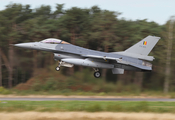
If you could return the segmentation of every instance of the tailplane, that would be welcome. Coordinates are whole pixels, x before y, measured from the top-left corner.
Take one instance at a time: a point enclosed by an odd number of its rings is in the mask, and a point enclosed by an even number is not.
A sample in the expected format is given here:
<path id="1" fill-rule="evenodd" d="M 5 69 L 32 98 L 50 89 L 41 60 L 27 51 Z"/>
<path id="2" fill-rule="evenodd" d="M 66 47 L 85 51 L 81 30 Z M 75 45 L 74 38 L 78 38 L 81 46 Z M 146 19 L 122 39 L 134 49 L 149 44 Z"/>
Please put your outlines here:
<path id="1" fill-rule="evenodd" d="M 147 36 L 147 37 L 143 39 L 139 42 L 135 44 L 129 48 L 124 51 L 124 52 L 128 53 L 132 53 L 136 54 L 143 55 L 147 56 L 151 51 L 158 41 L 159 41 L 160 37 L 151 36 Z"/>

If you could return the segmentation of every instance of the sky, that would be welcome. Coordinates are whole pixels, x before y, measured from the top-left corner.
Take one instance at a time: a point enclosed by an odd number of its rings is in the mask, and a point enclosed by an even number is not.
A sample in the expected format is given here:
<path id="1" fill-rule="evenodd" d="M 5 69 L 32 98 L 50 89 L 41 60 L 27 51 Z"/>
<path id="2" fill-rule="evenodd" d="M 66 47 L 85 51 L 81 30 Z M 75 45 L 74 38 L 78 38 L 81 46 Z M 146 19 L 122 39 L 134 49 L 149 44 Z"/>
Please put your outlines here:
<path id="1" fill-rule="evenodd" d="M 60 4 L 65 4 L 63 8 L 68 9 L 72 7 L 86 8 L 90 8 L 95 5 L 96 5 L 102 9 L 111 10 L 109 11 L 114 11 L 122 13 L 118 18 L 124 18 L 127 20 L 135 20 L 139 19 L 140 20 L 147 19 L 148 22 L 153 21 L 161 25 L 165 24 L 168 19 L 170 19 L 170 17 L 175 15 L 175 0 L 0 0 L 0 10 L 4 10 L 6 5 L 7 5 L 10 3 L 19 3 L 23 5 L 29 4 L 32 8 L 36 8 L 41 6 L 42 5 L 50 5 L 52 8 L 54 10 L 57 3 Z"/>

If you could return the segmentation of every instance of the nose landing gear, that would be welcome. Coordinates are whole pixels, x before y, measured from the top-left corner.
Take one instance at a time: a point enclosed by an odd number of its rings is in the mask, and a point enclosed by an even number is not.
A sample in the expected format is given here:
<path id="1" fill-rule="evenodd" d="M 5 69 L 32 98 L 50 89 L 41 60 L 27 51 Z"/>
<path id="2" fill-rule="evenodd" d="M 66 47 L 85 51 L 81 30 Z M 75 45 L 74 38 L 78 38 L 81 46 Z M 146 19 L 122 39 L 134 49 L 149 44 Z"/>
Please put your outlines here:
<path id="1" fill-rule="evenodd" d="M 60 61 L 58 65 L 55 69 L 57 71 L 61 70 L 60 69 L 60 67 L 62 63 L 62 61 Z"/>
<path id="2" fill-rule="evenodd" d="M 57 71 L 61 70 L 59 69 L 61 68 L 57 66 L 55 69 Z"/>
<path id="3" fill-rule="evenodd" d="M 95 70 L 94 75 L 94 77 L 99 78 L 101 75 L 101 73 L 100 73 L 98 68 L 92 68 Z"/>

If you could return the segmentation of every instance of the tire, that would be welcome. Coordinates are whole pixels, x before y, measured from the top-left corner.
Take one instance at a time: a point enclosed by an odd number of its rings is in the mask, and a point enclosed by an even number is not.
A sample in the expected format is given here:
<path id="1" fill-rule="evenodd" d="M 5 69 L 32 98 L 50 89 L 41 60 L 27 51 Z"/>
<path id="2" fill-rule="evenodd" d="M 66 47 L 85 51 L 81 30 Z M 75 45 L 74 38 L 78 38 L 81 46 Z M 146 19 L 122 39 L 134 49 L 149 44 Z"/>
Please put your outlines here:
<path id="1" fill-rule="evenodd" d="M 95 78 L 99 78 L 101 75 L 101 73 L 99 72 L 95 72 L 94 75 Z"/>
<path id="2" fill-rule="evenodd" d="M 58 71 L 60 70 L 60 67 L 56 67 L 55 70 Z"/>

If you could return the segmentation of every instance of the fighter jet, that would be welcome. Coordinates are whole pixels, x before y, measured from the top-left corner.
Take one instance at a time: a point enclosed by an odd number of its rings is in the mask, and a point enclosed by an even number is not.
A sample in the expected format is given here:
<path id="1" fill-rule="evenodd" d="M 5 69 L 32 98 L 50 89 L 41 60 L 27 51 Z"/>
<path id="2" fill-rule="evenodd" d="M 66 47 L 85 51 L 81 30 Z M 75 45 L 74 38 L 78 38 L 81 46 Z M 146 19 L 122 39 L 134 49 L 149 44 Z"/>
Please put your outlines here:
<path id="1" fill-rule="evenodd" d="M 58 65 L 56 68 L 57 71 L 59 71 L 61 66 L 69 67 L 73 67 L 75 65 L 91 67 L 95 70 L 94 75 L 97 79 L 98 78 L 102 75 L 101 74 L 98 68 L 111 69 L 113 74 L 124 74 L 125 69 L 126 70 L 135 71 L 151 71 L 152 69 L 152 64 L 146 61 L 153 61 L 155 57 L 151 56 L 148 56 L 148 55 L 160 38 L 160 37 L 151 36 L 147 36 L 147 37 L 143 39 L 129 48 L 124 51 L 118 52 L 109 52 L 109 53 L 98 51 L 88 49 L 71 44 L 65 41 L 59 39 L 51 38 L 46 39 L 39 42 L 35 42 L 23 43 L 15 44 L 13 45 L 19 47 L 23 48 L 32 49 L 51 52 L 54 54 L 54 58 L 57 62 L 58 60 Z"/>

